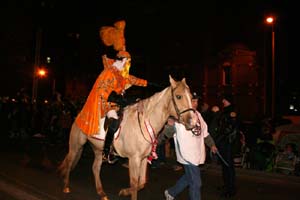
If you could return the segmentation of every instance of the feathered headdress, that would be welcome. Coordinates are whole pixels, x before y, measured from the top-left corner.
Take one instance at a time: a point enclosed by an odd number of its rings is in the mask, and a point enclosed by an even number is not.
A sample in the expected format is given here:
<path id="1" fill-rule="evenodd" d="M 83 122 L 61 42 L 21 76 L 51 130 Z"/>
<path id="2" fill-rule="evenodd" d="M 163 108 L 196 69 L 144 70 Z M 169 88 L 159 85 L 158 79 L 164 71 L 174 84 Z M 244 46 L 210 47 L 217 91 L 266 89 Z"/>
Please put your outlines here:
<path id="1" fill-rule="evenodd" d="M 125 41 L 124 32 L 125 26 L 126 24 L 124 20 L 122 20 L 114 23 L 114 26 L 105 26 L 101 27 L 99 33 L 100 33 L 100 37 L 103 42 L 106 46 L 113 46 L 113 48 L 117 51 L 126 51 Z"/>

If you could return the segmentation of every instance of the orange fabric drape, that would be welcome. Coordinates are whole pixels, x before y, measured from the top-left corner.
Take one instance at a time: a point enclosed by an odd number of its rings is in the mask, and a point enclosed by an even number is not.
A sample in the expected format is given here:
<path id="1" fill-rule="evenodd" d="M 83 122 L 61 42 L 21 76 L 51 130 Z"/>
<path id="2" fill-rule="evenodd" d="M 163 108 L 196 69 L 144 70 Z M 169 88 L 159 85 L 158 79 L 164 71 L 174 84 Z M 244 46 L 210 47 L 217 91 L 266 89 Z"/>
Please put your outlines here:
<path id="1" fill-rule="evenodd" d="M 104 117 L 108 111 L 112 109 L 115 104 L 107 102 L 108 97 L 113 90 L 118 94 L 121 94 L 126 88 L 127 90 L 127 85 L 147 86 L 147 81 L 142 79 L 137 78 L 131 75 L 127 78 L 125 78 L 121 75 L 119 70 L 112 66 L 106 66 L 100 74 L 95 82 L 91 91 L 82 109 L 76 118 L 75 121 L 77 125 L 85 134 L 89 135 L 93 135 L 99 133 L 100 127 L 100 119 L 103 115 Z"/>

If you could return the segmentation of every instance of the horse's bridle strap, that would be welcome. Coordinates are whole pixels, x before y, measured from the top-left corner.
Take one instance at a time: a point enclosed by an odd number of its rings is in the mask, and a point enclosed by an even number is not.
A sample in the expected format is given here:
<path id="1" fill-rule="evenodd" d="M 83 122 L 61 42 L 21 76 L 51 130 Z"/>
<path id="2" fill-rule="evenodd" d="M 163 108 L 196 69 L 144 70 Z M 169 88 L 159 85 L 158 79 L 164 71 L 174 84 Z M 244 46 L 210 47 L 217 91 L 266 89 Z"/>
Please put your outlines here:
<path id="1" fill-rule="evenodd" d="M 180 121 L 181 114 L 185 113 L 186 112 L 192 111 L 194 112 L 196 111 L 192 108 L 189 108 L 184 110 L 180 112 L 180 110 L 179 110 L 174 98 L 174 90 L 177 88 L 172 89 L 174 88 L 171 88 L 172 97 L 172 101 L 176 112 L 178 119 L 176 120 Z"/>

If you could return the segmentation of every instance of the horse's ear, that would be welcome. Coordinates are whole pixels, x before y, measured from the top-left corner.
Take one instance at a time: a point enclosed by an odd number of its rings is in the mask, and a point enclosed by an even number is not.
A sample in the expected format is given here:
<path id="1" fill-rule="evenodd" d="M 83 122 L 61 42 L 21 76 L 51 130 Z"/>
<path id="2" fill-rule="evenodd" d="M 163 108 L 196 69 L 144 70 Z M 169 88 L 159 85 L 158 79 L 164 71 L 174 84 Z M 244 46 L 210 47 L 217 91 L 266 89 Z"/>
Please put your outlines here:
<path id="1" fill-rule="evenodd" d="M 185 85 L 186 83 L 186 79 L 184 78 L 183 77 L 182 81 Z"/>
<path id="2" fill-rule="evenodd" d="M 169 80 L 172 87 L 173 88 L 177 87 L 176 86 L 176 82 L 171 76 L 170 74 L 169 76 Z"/>

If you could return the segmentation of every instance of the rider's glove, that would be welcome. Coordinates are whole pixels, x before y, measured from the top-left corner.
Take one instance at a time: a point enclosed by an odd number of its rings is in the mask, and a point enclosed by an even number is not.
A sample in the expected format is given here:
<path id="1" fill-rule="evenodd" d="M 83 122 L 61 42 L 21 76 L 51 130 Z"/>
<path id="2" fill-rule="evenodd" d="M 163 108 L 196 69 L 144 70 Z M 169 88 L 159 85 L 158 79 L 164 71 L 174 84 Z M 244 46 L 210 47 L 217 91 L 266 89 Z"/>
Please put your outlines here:
<path id="1" fill-rule="evenodd" d="M 112 102 L 116 103 L 122 107 L 126 106 L 128 103 L 126 99 L 121 95 L 119 95 L 114 91 L 112 92 L 111 92 L 108 98 L 108 102 Z"/>
<path id="2" fill-rule="evenodd" d="M 151 86 L 159 88 L 163 88 L 165 87 L 161 84 L 153 82 L 149 82 L 148 80 L 147 85 L 150 86 Z"/>

